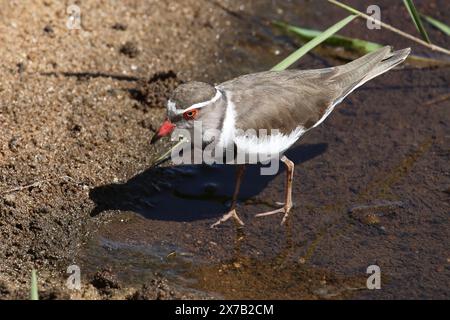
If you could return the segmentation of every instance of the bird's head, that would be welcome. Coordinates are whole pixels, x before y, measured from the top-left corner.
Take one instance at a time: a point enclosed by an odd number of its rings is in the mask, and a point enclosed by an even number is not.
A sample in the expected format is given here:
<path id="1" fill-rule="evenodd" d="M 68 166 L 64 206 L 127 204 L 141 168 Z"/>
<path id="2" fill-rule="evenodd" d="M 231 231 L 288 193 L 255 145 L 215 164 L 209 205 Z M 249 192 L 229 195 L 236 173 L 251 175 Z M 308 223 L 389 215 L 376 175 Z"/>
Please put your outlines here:
<path id="1" fill-rule="evenodd" d="M 220 90 L 209 84 L 201 82 L 188 82 L 177 87 L 168 101 L 167 106 L 167 117 L 159 129 L 152 138 L 151 143 L 155 143 L 159 139 L 172 133 L 175 128 L 189 130 L 193 135 L 194 123 L 200 124 L 202 128 L 203 133 L 209 129 L 215 129 L 219 130 L 224 118 L 226 107 L 226 99 Z"/>

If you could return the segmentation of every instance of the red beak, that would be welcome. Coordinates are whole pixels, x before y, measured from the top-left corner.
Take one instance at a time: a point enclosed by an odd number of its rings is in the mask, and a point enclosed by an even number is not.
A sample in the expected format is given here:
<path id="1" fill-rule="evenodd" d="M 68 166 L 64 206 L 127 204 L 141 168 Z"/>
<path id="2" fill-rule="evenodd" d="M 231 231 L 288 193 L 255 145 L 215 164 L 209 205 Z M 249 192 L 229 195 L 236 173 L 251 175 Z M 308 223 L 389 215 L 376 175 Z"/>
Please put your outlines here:
<path id="1" fill-rule="evenodd" d="M 153 137 L 151 140 L 151 144 L 153 144 L 160 139 L 160 138 L 168 135 L 174 130 L 175 126 L 174 124 L 169 121 L 171 120 L 166 119 L 161 126 L 158 131 Z"/>

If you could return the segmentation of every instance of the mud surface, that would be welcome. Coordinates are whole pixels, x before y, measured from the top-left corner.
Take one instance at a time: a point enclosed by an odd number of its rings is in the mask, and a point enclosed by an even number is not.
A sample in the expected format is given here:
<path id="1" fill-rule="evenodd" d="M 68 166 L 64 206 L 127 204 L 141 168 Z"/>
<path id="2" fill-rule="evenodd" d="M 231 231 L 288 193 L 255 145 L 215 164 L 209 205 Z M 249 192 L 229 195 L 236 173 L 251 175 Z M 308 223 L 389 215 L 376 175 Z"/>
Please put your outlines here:
<path id="1" fill-rule="evenodd" d="M 269 22 L 274 19 L 321 30 L 345 16 L 344 12 L 320 1 L 222 1 L 218 2 L 185 0 L 167 3 L 163 1 L 82 2 L 82 30 L 67 30 L 65 5 L 47 0 L 31 4 L 0 2 L 1 75 L 0 90 L 0 298 L 27 298 L 31 268 L 37 268 L 41 299 L 83 298 L 96 299 L 262 298 L 309 299 L 449 298 L 450 270 L 449 236 L 450 154 L 449 70 L 448 66 L 419 68 L 411 63 L 376 78 L 349 96 L 320 127 L 308 133 L 287 155 L 295 162 L 294 191 L 295 206 L 287 226 L 280 226 L 281 216 L 254 218 L 254 214 L 271 209 L 283 196 L 284 169 L 276 176 L 261 176 L 257 166 L 250 166 L 245 174 L 238 211 L 246 225 L 242 230 L 229 222 L 213 230 L 208 227 L 226 211 L 233 189 L 233 166 L 191 166 L 150 168 L 151 163 L 170 146 L 168 140 L 150 147 L 149 140 L 164 116 L 163 107 L 171 90 L 182 81 L 196 80 L 219 82 L 243 73 L 267 70 L 295 49 L 299 43 L 273 27 Z M 446 58 L 384 30 L 368 31 L 363 20 L 352 22 L 341 34 L 392 45 L 396 48 L 411 46 L 415 54 L 441 59 Z M 401 2 L 380 1 L 384 20 L 410 33 L 417 34 Z M 344 63 L 317 50 L 301 59 L 299 68 L 317 68 Z M 443 21 L 450 8 L 446 1 L 415 1 L 421 12 Z M 374 264 L 382 268 L 382 290 L 366 289 L 367 267 Z M 66 289 L 67 267 L 74 264 L 80 266 L 82 283 L 81 291 Z M 447 48 L 450 42 L 439 31 L 428 27 L 432 41 Z M 363 1 L 347 1 L 364 11 Z"/>

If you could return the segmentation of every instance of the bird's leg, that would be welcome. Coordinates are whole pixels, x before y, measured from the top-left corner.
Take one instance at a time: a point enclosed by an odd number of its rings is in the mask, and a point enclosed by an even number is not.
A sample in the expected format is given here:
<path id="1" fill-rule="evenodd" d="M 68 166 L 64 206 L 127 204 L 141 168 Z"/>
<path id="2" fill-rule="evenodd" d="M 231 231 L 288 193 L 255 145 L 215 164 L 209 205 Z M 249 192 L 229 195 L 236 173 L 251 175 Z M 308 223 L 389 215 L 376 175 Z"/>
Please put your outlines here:
<path id="1" fill-rule="evenodd" d="M 230 209 L 230 211 L 224 214 L 218 221 L 211 225 L 211 228 L 213 228 L 221 223 L 226 221 L 231 218 L 235 218 L 234 219 L 239 225 L 243 226 L 244 224 L 237 214 L 235 209 L 242 179 L 243 174 L 245 169 L 245 165 L 243 164 L 239 164 L 241 165 L 237 165 L 236 178 L 236 183 L 234 192 Z"/>
<path id="2" fill-rule="evenodd" d="M 291 209 L 293 205 L 292 200 L 292 186 L 294 170 L 294 163 L 285 156 L 283 155 L 281 161 L 285 164 L 286 168 L 286 181 L 285 198 L 285 202 L 283 207 L 278 209 L 262 213 L 257 214 L 254 216 L 259 217 L 271 215 L 278 213 L 284 213 L 284 215 L 281 224 L 285 223 Z"/>

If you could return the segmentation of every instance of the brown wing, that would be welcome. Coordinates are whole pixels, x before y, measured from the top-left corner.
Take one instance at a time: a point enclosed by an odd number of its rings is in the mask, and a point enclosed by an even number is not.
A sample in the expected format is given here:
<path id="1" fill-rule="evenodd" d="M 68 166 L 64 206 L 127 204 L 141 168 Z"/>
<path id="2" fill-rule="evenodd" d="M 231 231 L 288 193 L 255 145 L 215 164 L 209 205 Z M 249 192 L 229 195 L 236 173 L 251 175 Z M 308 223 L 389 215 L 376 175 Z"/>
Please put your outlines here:
<path id="1" fill-rule="evenodd" d="M 290 133 L 301 124 L 306 130 L 317 124 L 327 112 L 329 107 L 338 103 L 348 94 L 357 87 L 376 76 L 390 69 L 404 60 L 409 53 L 409 49 L 392 52 L 390 47 L 384 47 L 347 64 L 341 66 L 323 69 L 300 71 L 302 70 L 271 71 L 245 75 L 221 84 L 219 88 L 227 92 L 228 97 L 235 105 L 238 116 L 236 120 L 236 127 L 244 130 L 251 129 L 278 129 L 283 133 Z"/>
<path id="2" fill-rule="evenodd" d="M 337 72 L 333 68 L 310 71 L 299 71 L 291 70 L 279 72 L 264 72 L 240 77 L 220 85 L 219 88 L 227 92 L 227 97 L 235 106 L 238 116 L 236 120 L 236 128 L 245 130 L 250 129 L 268 129 L 278 129 L 283 133 L 289 133 L 300 125 L 306 128 L 313 126 L 322 116 L 328 107 L 339 93 L 339 89 L 328 80 Z"/>

